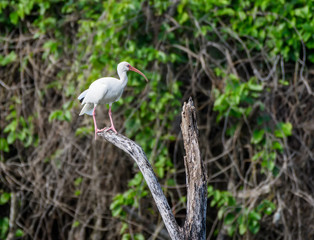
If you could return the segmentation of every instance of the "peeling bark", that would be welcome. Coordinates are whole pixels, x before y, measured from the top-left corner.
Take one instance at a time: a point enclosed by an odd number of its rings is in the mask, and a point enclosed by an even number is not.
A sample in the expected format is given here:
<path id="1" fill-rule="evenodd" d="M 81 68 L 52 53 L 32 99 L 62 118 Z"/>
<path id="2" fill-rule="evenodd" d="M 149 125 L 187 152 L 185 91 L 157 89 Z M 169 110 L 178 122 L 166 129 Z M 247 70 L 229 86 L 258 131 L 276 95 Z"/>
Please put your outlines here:
<path id="1" fill-rule="evenodd" d="M 198 131 L 196 119 L 196 112 L 191 97 L 186 105 L 186 103 L 184 103 L 182 114 L 182 120 L 181 127 L 186 155 L 184 158 L 186 173 L 187 195 L 187 215 L 183 231 L 185 239 L 194 240 L 201 240 L 206 238 L 206 217 L 207 195 L 207 184 L 204 164 L 201 158 L 198 140 Z"/>

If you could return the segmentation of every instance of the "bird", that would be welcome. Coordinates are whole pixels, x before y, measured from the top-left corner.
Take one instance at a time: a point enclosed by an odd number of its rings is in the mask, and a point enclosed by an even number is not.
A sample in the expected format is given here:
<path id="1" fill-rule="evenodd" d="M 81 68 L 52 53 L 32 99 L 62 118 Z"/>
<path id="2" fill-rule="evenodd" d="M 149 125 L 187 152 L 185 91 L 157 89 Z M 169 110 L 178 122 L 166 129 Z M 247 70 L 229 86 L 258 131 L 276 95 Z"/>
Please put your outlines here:
<path id="1" fill-rule="evenodd" d="M 106 77 L 95 80 L 89 87 L 88 89 L 84 91 L 78 96 L 78 100 L 80 101 L 83 106 L 79 115 L 80 116 L 84 114 L 88 115 L 93 116 L 94 125 L 95 131 L 95 141 L 98 132 L 107 131 L 111 130 L 117 134 L 112 118 L 111 107 L 113 103 L 119 100 L 126 86 L 128 81 L 127 72 L 132 71 L 142 75 L 145 79 L 147 83 L 148 81 L 147 77 L 140 71 L 128 63 L 124 61 L 119 63 L 117 67 L 117 72 L 120 79 L 115 78 L 111 77 Z M 101 104 L 109 104 L 109 116 L 111 124 L 109 128 L 98 129 L 97 126 L 95 109 L 96 111 L 96 106 Z"/>

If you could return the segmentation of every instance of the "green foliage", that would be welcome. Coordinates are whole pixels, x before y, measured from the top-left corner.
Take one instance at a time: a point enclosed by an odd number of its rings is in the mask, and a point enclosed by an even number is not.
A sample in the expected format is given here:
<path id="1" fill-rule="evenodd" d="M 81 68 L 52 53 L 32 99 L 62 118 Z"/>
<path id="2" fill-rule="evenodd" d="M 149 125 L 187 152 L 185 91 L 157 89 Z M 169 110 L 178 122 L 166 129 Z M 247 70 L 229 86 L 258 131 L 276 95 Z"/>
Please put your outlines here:
<path id="1" fill-rule="evenodd" d="M 2 217 L 4 218 L 0 218 L 0 239 L 6 239 L 9 229 L 9 218 L 7 217 Z M 24 232 L 20 229 L 17 229 L 15 233 L 15 237 L 22 237 L 24 236 Z"/>
<path id="2" fill-rule="evenodd" d="M 82 177 L 78 177 L 78 179 L 77 177 L 74 183 L 75 186 L 78 186 L 82 183 L 83 179 Z"/>
<path id="3" fill-rule="evenodd" d="M 275 136 L 279 138 L 284 138 L 292 135 L 292 124 L 288 122 L 289 123 L 284 123 L 280 122 L 278 125 L 278 126 L 274 133 L 275 133 Z"/>
<path id="4" fill-rule="evenodd" d="M 23 237 L 24 236 L 24 232 L 20 229 L 17 229 L 15 235 L 15 237 Z"/>
<path id="5" fill-rule="evenodd" d="M 48 117 L 49 122 L 51 122 L 55 119 L 59 121 L 65 121 L 70 122 L 72 118 L 70 110 L 72 107 L 73 102 L 71 101 L 69 101 L 62 106 L 62 110 L 56 110 L 50 113 L 49 118 Z"/>
<path id="6" fill-rule="evenodd" d="M 260 161 L 262 168 L 262 172 L 266 172 L 264 171 L 267 170 L 271 172 L 275 175 L 278 173 L 278 169 L 275 164 L 277 155 L 278 153 L 282 153 L 284 149 L 282 144 L 280 138 L 285 138 L 291 135 L 292 127 L 291 123 L 283 123 L 279 123 L 274 131 L 274 137 L 270 128 L 266 128 L 257 130 L 254 130 L 252 137 L 251 142 L 255 147 L 257 151 L 252 158 L 252 161 Z"/>
<path id="7" fill-rule="evenodd" d="M 32 145 L 36 146 L 38 143 L 38 138 L 34 133 L 33 117 L 29 116 L 26 120 L 24 117 L 18 115 L 13 104 L 10 107 L 11 112 L 10 113 L 6 118 L 6 120 L 10 122 L 4 129 L 3 132 L 8 134 L 7 135 L 6 142 L 5 139 L 1 138 L 1 143 L 0 148 L 4 150 L 4 151 L 8 151 L 8 146 L 13 144 L 16 140 L 20 140 L 25 148 L 26 148 Z"/>
<path id="8" fill-rule="evenodd" d="M 223 220 L 228 228 L 228 235 L 233 236 L 237 230 L 240 235 L 244 235 L 248 230 L 254 234 L 258 233 L 260 229 L 260 221 L 264 215 L 270 215 L 275 211 L 276 207 L 273 203 L 267 200 L 263 200 L 258 206 L 253 209 L 249 209 L 243 205 L 236 202 L 236 199 L 232 196 L 230 192 L 226 191 L 214 190 L 213 186 L 208 186 L 208 198 L 211 198 L 210 206 L 213 207 L 215 206 L 219 209 L 218 214 L 218 219 Z"/>
<path id="9" fill-rule="evenodd" d="M 247 49 L 259 51 L 264 46 L 268 47 L 270 56 L 281 55 L 287 60 L 291 60 L 295 61 L 300 57 L 301 41 L 301 39 L 309 50 L 314 48 L 314 34 L 313 1 L 273 1 L 261 0 L 257 1 L 247 0 L 235 2 L 227 0 L 225 1 L 203 1 L 182 1 L 178 6 L 178 12 L 176 19 L 181 25 L 188 26 L 193 26 L 193 20 L 192 16 L 198 20 L 200 24 L 199 28 L 194 32 L 195 36 L 203 35 L 209 40 L 213 41 L 214 36 L 210 34 L 214 27 L 221 27 L 222 38 L 234 37 L 236 38 L 247 39 L 238 46 L 246 45 Z M 314 63 L 314 55 L 312 51 L 306 58 Z"/>
<path id="10" fill-rule="evenodd" d="M 141 234 L 138 233 L 133 236 L 131 234 L 127 233 L 122 235 L 122 240 L 134 240 L 132 239 L 137 240 L 145 240 L 145 237 Z"/>
<path id="11" fill-rule="evenodd" d="M 8 55 L 4 56 L 0 55 L 0 65 L 3 66 L 4 66 L 11 63 L 15 61 L 17 57 L 16 53 L 13 51 L 11 51 Z"/>
<path id="12" fill-rule="evenodd" d="M 257 83 L 256 79 L 252 78 L 247 82 L 241 82 L 236 76 L 232 75 L 227 76 L 219 69 L 215 69 L 218 76 L 226 77 L 226 85 L 222 93 L 216 89 L 214 89 L 215 98 L 216 98 L 214 105 L 214 111 L 218 111 L 217 122 L 218 122 L 225 118 L 233 117 L 236 121 L 227 129 L 227 134 L 231 136 L 233 135 L 236 128 L 242 119 L 246 119 L 252 111 L 254 104 L 259 103 L 261 112 L 265 108 L 259 98 L 263 91 L 264 90 L 263 85 Z M 278 168 L 276 166 L 276 162 L 277 152 L 283 152 L 283 147 L 281 143 L 280 138 L 291 136 L 292 132 L 292 124 L 280 122 L 274 130 L 274 134 L 273 135 L 269 121 L 265 118 L 259 118 L 259 125 L 264 125 L 263 128 L 252 129 L 251 143 L 255 146 L 256 152 L 252 158 L 252 161 L 259 161 L 262 167 L 261 172 L 272 172 L 275 176 L 278 172 Z"/>
<path id="13" fill-rule="evenodd" d="M 7 140 L 4 138 L 0 138 L 0 151 L 9 152 L 9 146 Z"/>
<path id="14" fill-rule="evenodd" d="M 89 132 L 93 132 L 93 126 L 88 126 L 90 127 L 81 127 L 76 129 L 75 135 L 78 136 L 87 136 L 91 133 Z"/>
<path id="15" fill-rule="evenodd" d="M 0 218 L 0 239 L 6 239 L 6 236 L 9 229 L 9 218 L 7 217 L 3 217 L 5 218 Z"/>
<path id="16" fill-rule="evenodd" d="M 143 182 L 143 177 L 141 173 L 137 173 L 134 177 L 134 178 L 130 180 L 128 185 L 131 188 L 122 194 L 119 194 L 115 196 L 111 205 L 110 206 L 110 210 L 112 211 L 112 215 L 116 217 L 120 216 L 120 217 L 124 218 L 125 217 L 125 213 L 123 210 L 123 206 L 128 206 L 136 208 L 138 208 L 140 199 L 146 196 L 147 196 L 148 192 L 147 187 L 144 181 Z"/>
<path id="17" fill-rule="evenodd" d="M 80 224 L 80 222 L 76 220 L 75 222 L 74 220 L 73 227 L 78 227 Z"/>
<path id="18" fill-rule="evenodd" d="M 74 184 L 77 189 L 75 190 L 74 195 L 77 197 L 81 195 L 82 191 L 79 189 L 78 189 L 81 184 L 83 180 L 83 178 L 81 177 L 79 177 L 75 179 Z"/>
<path id="19" fill-rule="evenodd" d="M 252 110 L 251 106 L 254 102 L 259 96 L 261 91 L 263 90 L 263 85 L 256 83 L 256 79 L 252 78 L 248 82 L 242 83 L 240 81 L 236 76 L 231 74 L 228 77 L 226 81 L 226 85 L 223 93 L 220 93 L 218 89 L 214 89 L 215 98 L 216 98 L 214 105 L 214 110 L 219 112 L 217 117 L 217 121 L 219 121 L 224 117 L 229 116 L 229 115 L 237 118 L 241 118 L 243 116 L 248 116 Z"/>
<path id="20" fill-rule="evenodd" d="M 11 194 L 6 192 L 2 192 L 0 196 L 0 205 L 4 205 L 5 204 L 10 200 Z"/>

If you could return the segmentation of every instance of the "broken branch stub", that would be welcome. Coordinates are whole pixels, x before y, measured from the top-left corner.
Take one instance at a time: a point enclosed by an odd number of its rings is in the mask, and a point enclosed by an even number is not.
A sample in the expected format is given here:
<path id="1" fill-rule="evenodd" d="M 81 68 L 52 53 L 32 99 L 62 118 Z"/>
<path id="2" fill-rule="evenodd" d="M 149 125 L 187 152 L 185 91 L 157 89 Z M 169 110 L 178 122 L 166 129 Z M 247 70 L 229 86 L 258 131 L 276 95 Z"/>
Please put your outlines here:
<path id="1" fill-rule="evenodd" d="M 196 111 L 191 97 L 187 103 L 184 103 L 182 114 L 182 119 L 181 128 L 186 155 L 184 159 L 186 174 L 187 196 L 187 214 L 183 231 L 184 237 L 185 239 L 198 240 L 206 239 L 206 217 L 207 195 L 207 185 L 205 169 L 203 161 L 201 159 L 198 140 L 198 129 L 196 119 Z"/>

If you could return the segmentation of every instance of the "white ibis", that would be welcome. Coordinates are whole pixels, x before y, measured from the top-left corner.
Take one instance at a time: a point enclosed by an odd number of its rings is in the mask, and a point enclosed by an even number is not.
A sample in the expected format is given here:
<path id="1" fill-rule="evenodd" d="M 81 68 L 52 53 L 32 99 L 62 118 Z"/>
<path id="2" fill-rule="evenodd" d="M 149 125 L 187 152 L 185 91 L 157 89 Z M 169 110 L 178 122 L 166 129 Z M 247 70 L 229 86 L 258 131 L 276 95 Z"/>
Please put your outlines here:
<path id="1" fill-rule="evenodd" d="M 130 70 L 138 73 L 143 76 L 148 83 L 148 80 L 144 74 L 136 68 L 131 66 L 128 62 L 122 62 L 118 64 L 117 71 L 120 79 L 109 77 L 101 78 L 95 81 L 90 85 L 88 89 L 81 93 L 78 98 L 82 103 L 83 107 L 79 115 L 85 114 L 93 116 L 95 131 L 95 140 L 96 138 L 96 134 L 105 130 L 107 131 L 112 130 L 117 133 L 112 120 L 111 109 L 112 103 L 118 101 L 120 98 L 128 81 L 127 72 Z M 109 104 L 109 116 L 111 124 L 111 127 L 109 128 L 98 129 L 95 116 L 95 109 L 98 104 Z"/>

